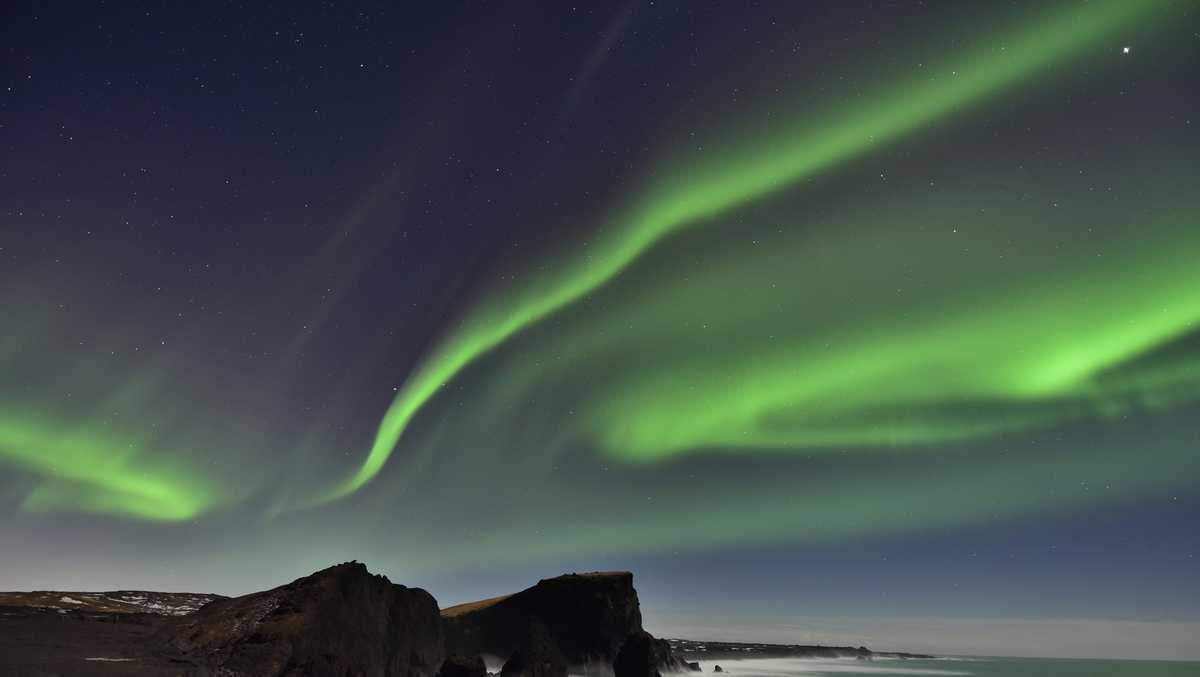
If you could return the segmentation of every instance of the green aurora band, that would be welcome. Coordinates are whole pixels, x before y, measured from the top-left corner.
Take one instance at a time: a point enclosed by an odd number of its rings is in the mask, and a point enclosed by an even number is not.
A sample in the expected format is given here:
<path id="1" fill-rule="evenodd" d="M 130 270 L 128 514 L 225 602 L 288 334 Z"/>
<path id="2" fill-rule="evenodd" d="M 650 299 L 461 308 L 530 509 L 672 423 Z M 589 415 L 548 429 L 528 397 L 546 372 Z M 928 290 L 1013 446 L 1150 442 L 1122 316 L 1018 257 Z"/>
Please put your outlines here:
<path id="1" fill-rule="evenodd" d="M 180 455 L 151 449 L 147 441 L 113 435 L 110 431 L 92 428 L 64 430 L 62 423 L 38 421 L 34 416 L 0 419 L 0 458 L 42 476 L 35 487 L 27 493 L 22 503 L 23 509 L 39 512 L 65 508 L 158 521 L 176 521 L 194 518 L 217 501 L 218 493 L 181 464 L 163 466 L 163 459 L 174 459 Z"/>
<path id="2" fill-rule="evenodd" d="M 726 337 L 700 338 L 688 350 L 654 357 L 655 370 L 609 378 L 595 398 L 602 400 L 589 424 L 606 451 L 629 461 L 648 461 L 698 448 L 824 449 L 926 445 L 1041 427 L 1088 416 L 1117 417 L 1138 406 L 1151 408 L 1194 396 L 1198 383 L 1194 360 L 1168 360 L 1152 369 L 1137 362 L 1137 358 L 1195 330 L 1200 322 L 1200 272 L 1193 261 L 1200 242 L 1128 242 L 1127 256 L 1097 262 L 1081 257 L 1028 269 L 1024 283 L 1000 285 L 1006 271 L 979 261 L 957 291 L 927 291 L 918 299 L 896 299 L 871 317 L 833 317 L 814 330 L 803 319 L 822 305 L 816 294 L 794 285 L 790 299 L 774 295 L 756 301 L 744 287 L 740 311 L 728 290 L 723 298 L 718 286 L 736 289 L 738 276 L 786 274 L 787 262 L 750 258 L 740 270 L 698 275 L 692 293 L 720 315 L 708 327 L 714 332 L 775 331 L 774 340 L 739 341 L 733 360 L 713 359 L 729 344 Z M 673 319 L 704 316 L 679 290 L 655 290 L 640 316 Z M 851 270 L 859 249 L 850 241 L 823 251 L 824 266 Z M 889 252 L 901 252 L 906 244 L 879 234 L 873 239 Z M 1160 215 L 1179 225 L 1197 222 L 1195 213 Z M 770 317 L 772 303 L 784 318 L 772 324 L 752 316 Z M 811 269 L 823 264 L 801 256 L 792 264 Z M 975 234 L 976 248 L 989 249 L 986 235 Z M 904 236 L 918 230 L 892 222 Z M 931 273 L 923 282 L 926 289 L 938 284 Z M 821 280 L 804 277 L 812 290 Z"/>
<path id="3" fill-rule="evenodd" d="M 1143 312 L 1144 326 L 1114 326 L 1110 322 L 1081 346 L 1066 337 L 1088 326 L 1094 315 L 1080 314 L 1045 327 L 1058 342 L 1048 350 L 1022 354 L 986 367 L 986 378 L 967 384 L 973 375 L 959 370 L 973 338 L 1001 347 L 1021 334 L 1017 323 L 1054 308 L 1054 303 L 1009 308 L 992 317 L 942 318 L 936 331 L 914 323 L 886 345 L 847 345 L 828 356 L 819 356 L 799 346 L 783 346 L 773 355 L 752 359 L 734 373 L 663 387 L 656 385 L 634 389 L 608 417 L 620 417 L 619 431 L 602 434 L 607 450 L 629 460 L 658 458 L 700 445 L 737 446 L 748 444 L 792 448 L 839 443 L 862 445 L 919 443 L 987 434 L 1011 425 L 931 413 L 939 402 L 964 398 L 1033 400 L 1102 396 L 1091 376 L 1184 331 L 1197 317 L 1197 300 L 1193 294 L 1172 294 L 1161 312 Z M 879 88 L 878 94 L 847 109 L 831 109 L 823 119 L 760 135 L 687 170 L 660 172 L 667 178 L 618 216 L 585 252 L 478 304 L 409 376 L 381 421 L 369 454 L 355 473 L 317 499 L 318 504 L 354 493 L 379 473 L 417 412 L 467 366 L 541 320 L 606 285 L 666 237 L 819 174 L 1047 72 L 1133 24 L 1153 17 L 1163 3 L 1115 0 L 1070 5 L 982 41 L 979 47 L 943 58 L 928 77 Z M 763 411 L 804 405 L 835 395 L 849 398 L 835 406 L 807 409 L 777 433 L 759 424 Z M 944 375 L 898 393 L 885 387 L 906 364 L 915 375 L 943 358 L 951 366 Z M 1138 306 L 1144 294 L 1170 286 L 1183 263 L 1177 260 L 1160 278 L 1126 291 L 1121 307 Z M 645 409 L 665 397 L 675 398 L 678 410 L 663 415 L 689 417 L 688 425 L 663 426 L 659 416 Z M 885 425 L 869 425 L 871 405 L 908 406 L 912 414 L 898 419 L 892 407 Z M 1043 415 L 1026 410 L 1020 414 L 1031 426 Z M 800 358 L 790 372 L 779 367 Z M 935 338 L 945 328 L 953 338 Z"/>
<path id="4" fill-rule="evenodd" d="M 105 323 L 96 316 L 110 309 L 84 295 L 57 290 L 51 278 L 32 267 L 13 285 L 0 288 L 0 307 L 14 309 L 13 324 L 0 340 L 0 372 L 6 376 L 0 392 L 0 467 L 7 486 L 0 488 L 0 498 L 11 491 L 22 511 L 38 514 L 71 511 L 162 523 L 192 520 L 248 497 L 258 485 L 255 469 L 245 467 L 246 441 L 253 436 L 237 414 L 211 406 L 214 401 L 228 401 L 228 395 L 204 397 L 200 391 L 210 389 L 186 374 L 186 363 L 167 347 L 133 351 L 127 327 L 143 325 L 144 315 L 123 315 L 124 323 Z M 57 336 L 88 336 L 85 347 L 77 340 L 66 347 L 52 339 Z M 220 427 L 194 415 L 199 411 L 219 412 Z M 103 290 L 103 284 L 91 284 L 90 289 Z"/>
<path id="5" fill-rule="evenodd" d="M 823 109 L 788 128 L 744 122 L 761 135 L 733 134 L 686 159 L 664 153 L 659 170 L 589 244 L 476 304 L 412 372 L 380 425 L 369 456 L 352 477 L 305 504 L 320 481 L 287 479 L 328 475 L 330 451 L 355 447 L 363 438 L 339 432 L 349 405 L 308 414 L 306 425 L 289 431 L 275 405 L 278 386 L 212 368 L 221 354 L 206 337 L 169 336 L 166 346 L 132 353 L 147 319 L 136 312 L 110 320 L 102 283 L 86 284 L 76 297 L 57 289 L 55 268 L 24 270 L 0 297 L 15 319 L 0 337 L 0 463 L 13 504 L 30 513 L 71 511 L 162 523 L 193 522 L 254 498 L 284 544 L 329 541 L 328 552 L 368 547 L 384 529 L 412 546 L 397 565 L 443 570 L 457 562 L 497 562 L 738 543 L 832 540 L 958 525 L 1194 490 L 1200 471 L 1196 432 L 1185 420 L 1200 395 L 1200 289 L 1197 169 L 1176 137 L 1148 132 L 1137 141 L 1153 159 L 1111 193 L 1087 193 L 1083 180 L 1043 162 L 1024 175 L 1004 165 L 1004 152 L 958 171 L 976 126 L 965 109 L 1032 78 L 1058 74 L 1068 59 L 1155 15 L 1155 3 L 1097 2 L 1060 7 L 1018 30 L 998 33 L 967 53 L 924 61 L 932 79 L 892 81 L 871 96 Z M 378 474 L 391 457 L 386 491 L 362 492 L 349 529 L 336 508 L 288 519 L 281 513 L 355 492 Z M 901 168 L 887 184 L 866 185 L 856 159 Z M 330 389 L 334 398 L 357 392 L 353 370 Z M 446 501 L 445 486 L 487 502 Z M 969 124 L 944 130 L 933 123 L 960 114 Z M 289 449 L 293 475 L 268 450 Z M 1122 151 L 1106 147 L 1102 160 L 1122 161 Z M 397 556 L 383 545 L 371 561 Z M 809 190 L 818 177 L 836 190 Z M 1063 146 L 1105 143 L 1090 136 Z M 538 490 L 497 492 L 509 484 Z"/>

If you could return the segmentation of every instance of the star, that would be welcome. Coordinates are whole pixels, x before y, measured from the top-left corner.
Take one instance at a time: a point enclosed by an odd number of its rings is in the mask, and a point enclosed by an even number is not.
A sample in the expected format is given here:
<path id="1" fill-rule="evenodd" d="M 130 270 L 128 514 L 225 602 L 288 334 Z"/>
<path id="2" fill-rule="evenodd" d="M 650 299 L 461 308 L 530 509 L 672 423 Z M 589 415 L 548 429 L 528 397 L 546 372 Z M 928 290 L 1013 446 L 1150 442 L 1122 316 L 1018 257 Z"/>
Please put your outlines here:
<path id="1" fill-rule="evenodd" d="M 1131 47 L 1128 46 L 1124 46 L 1122 50 L 1123 53 L 1127 54 L 1131 52 Z"/>

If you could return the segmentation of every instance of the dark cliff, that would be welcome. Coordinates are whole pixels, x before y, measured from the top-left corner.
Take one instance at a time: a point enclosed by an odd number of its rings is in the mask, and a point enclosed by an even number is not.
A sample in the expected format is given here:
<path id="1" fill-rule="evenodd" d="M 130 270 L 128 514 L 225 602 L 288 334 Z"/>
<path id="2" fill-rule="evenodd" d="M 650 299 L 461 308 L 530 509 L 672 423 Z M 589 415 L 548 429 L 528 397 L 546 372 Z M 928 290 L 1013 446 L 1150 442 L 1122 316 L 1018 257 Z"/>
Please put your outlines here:
<path id="1" fill-rule="evenodd" d="M 654 638 L 649 632 L 641 631 L 627 638 L 613 663 L 614 677 L 661 677 L 661 673 L 699 671 L 699 664 L 690 663 L 675 655 L 668 640 Z"/>
<path id="2" fill-rule="evenodd" d="M 565 575 L 540 581 L 532 587 L 511 595 L 448 608 L 442 611 L 448 652 L 463 655 L 489 654 L 509 661 L 504 670 L 506 677 L 552 677 L 566 673 L 568 667 L 574 672 L 611 675 L 614 663 L 629 638 L 650 637 L 643 629 L 639 603 L 631 572 L 599 572 Z M 651 661 L 662 671 L 686 669 L 686 664 L 674 657 L 669 646 L 664 642 L 655 644 Z"/>
<path id="3" fill-rule="evenodd" d="M 198 666 L 199 671 L 231 676 L 276 677 L 431 677 L 445 659 L 442 625 L 435 599 L 426 591 L 390 583 L 386 577 L 371 575 L 364 565 L 352 562 L 331 567 L 272 590 L 210 603 L 193 614 L 167 622 L 155 637 L 165 653 L 179 655 Z"/>
<path id="4" fill-rule="evenodd" d="M 540 581 L 530 588 L 508 596 L 449 608 L 442 611 L 448 651 L 457 654 L 489 654 L 506 659 L 519 649 L 529 644 L 532 635 L 544 628 L 554 646 L 570 666 L 603 666 L 604 670 L 609 670 L 626 637 L 642 629 L 641 615 L 632 575 L 629 571 L 565 575 Z"/>
<path id="5" fill-rule="evenodd" d="M 353 562 L 334 566 L 275 589 L 234 598 L 175 593 L 12 593 L 0 598 L 0 675 L 68 675 L 83 677 L 435 677 L 487 677 L 481 654 L 504 660 L 503 677 L 567 677 L 568 672 L 621 677 L 648 677 L 689 668 L 672 645 L 644 632 L 632 574 L 626 572 L 565 575 L 545 580 L 522 592 L 438 611 L 434 598 L 423 590 L 393 584 L 384 577 L 370 574 L 363 565 Z"/>

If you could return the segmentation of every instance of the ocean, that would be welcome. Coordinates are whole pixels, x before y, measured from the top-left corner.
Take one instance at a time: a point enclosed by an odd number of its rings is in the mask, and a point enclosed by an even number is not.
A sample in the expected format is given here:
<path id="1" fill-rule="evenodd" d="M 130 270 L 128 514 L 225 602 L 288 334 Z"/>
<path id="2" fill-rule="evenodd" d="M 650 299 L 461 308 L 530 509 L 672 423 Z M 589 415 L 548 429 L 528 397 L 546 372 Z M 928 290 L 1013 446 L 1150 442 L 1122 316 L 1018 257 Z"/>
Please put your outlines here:
<path id="1" fill-rule="evenodd" d="M 701 661 L 702 674 L 712 676 L 715 665 L 720 665 L 728 677 L 810 677 L 826 675 L 840 677 L 885 677 L 894 675 L 1013 677 L 1200 677 L 1200 663 L 1068 659 L 1002 658 L 971 658 L 910 659 L 877 659 L 869 662 L 852 659 L 805 659 L 791 658 Z"/>

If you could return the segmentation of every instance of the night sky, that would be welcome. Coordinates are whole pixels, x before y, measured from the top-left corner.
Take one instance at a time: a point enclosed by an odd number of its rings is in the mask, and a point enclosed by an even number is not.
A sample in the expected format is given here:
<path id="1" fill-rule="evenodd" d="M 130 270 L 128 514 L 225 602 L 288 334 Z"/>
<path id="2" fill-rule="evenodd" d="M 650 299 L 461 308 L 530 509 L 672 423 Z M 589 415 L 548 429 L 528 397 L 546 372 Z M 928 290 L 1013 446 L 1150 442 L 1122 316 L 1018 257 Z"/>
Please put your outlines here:
<path id="1" fill-rule="evenodd" d="M 1200 20 L 1193 0 L 1056 2 L 198 3 L 4 3 L 0 24 L 0 589 L 168 589 L 242 594 L 354 557 L 396 581 L 429 588 L 443 605 L 499 594 L 568 570 L 634 569 L 650 630 L 671 637 L 867 643 L 876 648 L 1028 655 L 1200 657 Z"/>

